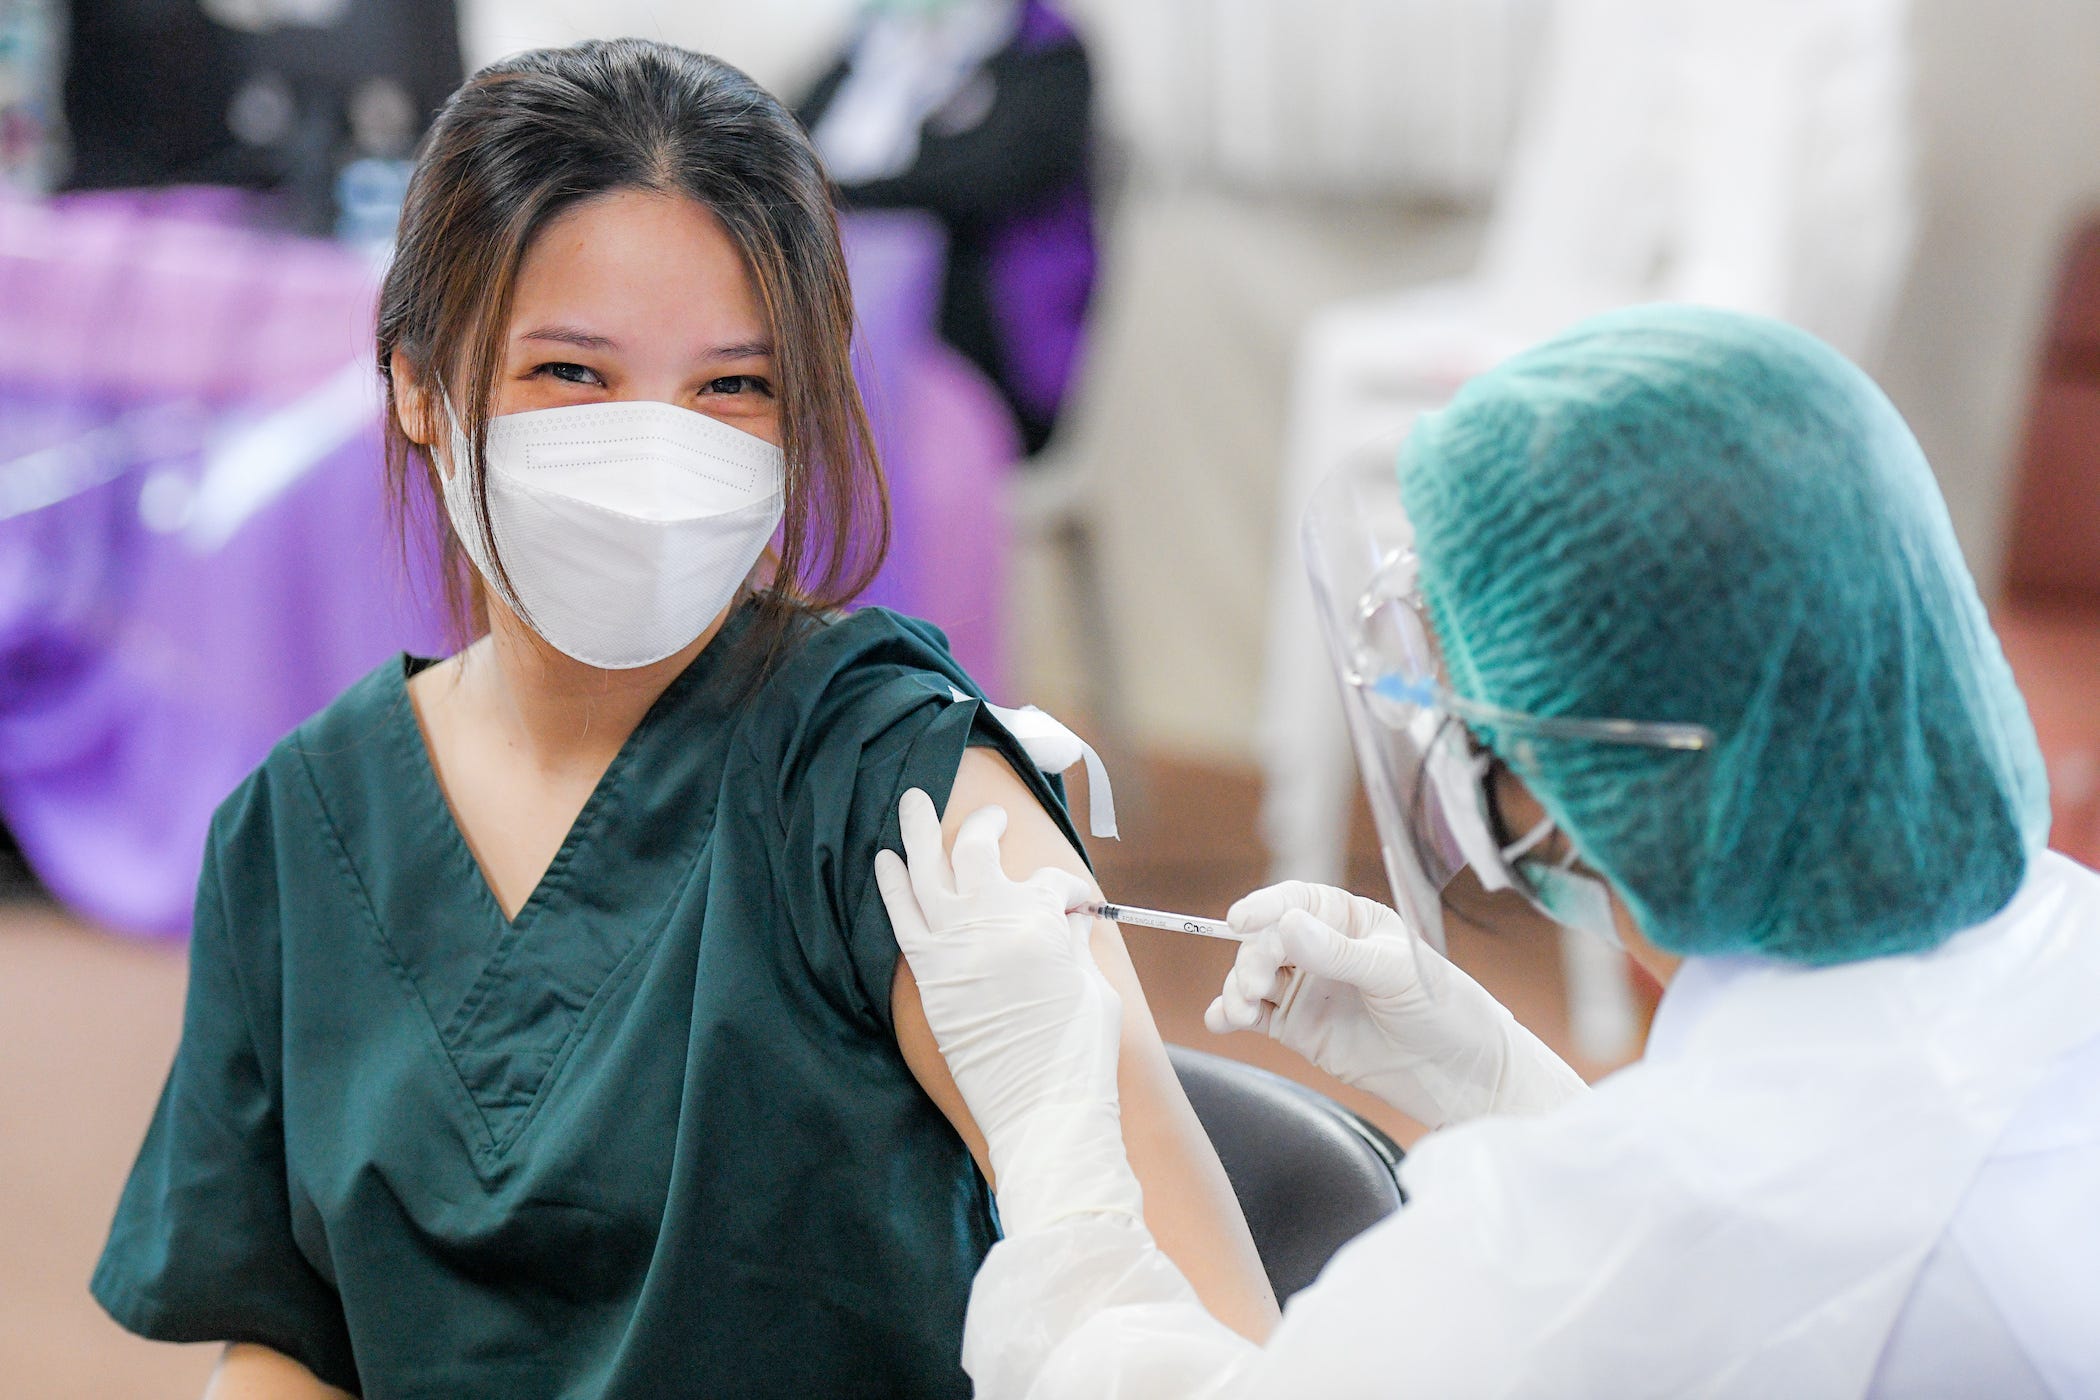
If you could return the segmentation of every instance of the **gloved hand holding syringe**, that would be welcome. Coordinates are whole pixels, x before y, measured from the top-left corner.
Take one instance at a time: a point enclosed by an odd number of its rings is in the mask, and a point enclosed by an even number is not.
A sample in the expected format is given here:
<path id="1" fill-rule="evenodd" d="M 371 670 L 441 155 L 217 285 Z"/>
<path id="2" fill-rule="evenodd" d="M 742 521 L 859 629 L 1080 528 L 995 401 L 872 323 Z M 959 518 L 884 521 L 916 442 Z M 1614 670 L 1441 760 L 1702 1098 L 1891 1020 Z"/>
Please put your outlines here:
<path id="1" fill-rule="evenodd" d="M 1068 912 L 1231 941 L 1242 945 L 1233 970 L 1204 1018 L 1211 1031 L 1258 1030 L 1283 1043 L 1342 1080 L 1363 1087 L 1431 1127 L 1495 1112 L 1537 1112 L 1582 1092 L 1583 1082 L 1481 987 L 1408 931 L 1400 915 L 1384 905 L 1329 887 L 1287 882 L 1255 892 L 1238 902 L 1223 921 L 1099 901 L 1078 902 Z"/>

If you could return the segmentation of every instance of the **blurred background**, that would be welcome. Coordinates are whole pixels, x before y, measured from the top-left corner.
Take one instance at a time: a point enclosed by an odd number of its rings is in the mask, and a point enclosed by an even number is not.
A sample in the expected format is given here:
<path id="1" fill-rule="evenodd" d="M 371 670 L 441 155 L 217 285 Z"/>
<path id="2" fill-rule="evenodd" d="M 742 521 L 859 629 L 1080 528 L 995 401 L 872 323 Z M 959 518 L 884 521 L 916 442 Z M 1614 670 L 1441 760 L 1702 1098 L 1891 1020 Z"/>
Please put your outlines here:
<path id="1" fill-rule="evenodd" d="M 280 735 L 393 650 L 444 651 L 436 601 L 381 506 L 370 309 L 417 138 L 466 71 L 518 49 L 632 32 L 716 53 L 746 68 L 801 113 L 840 186 L 863 337 L 859 362 L 897 502 L 897 553 L 868 598 L 938 621 L 995 700 L 1043 705 L 1096 741 L 1115 779 L 1125 838 L 1093 851 L 1112 898 L 1212 915 L 1275 873 L 1385 891 L 1294 545 L 1298 509 L 1324 474 L 1396 441 L 1468 375 L 1591 309 L 1664 296 L 1784 316 L 1820 333 L 1879 377 L 1922 439 L 2037 722 L 2051 768 L 2057 846 L 2100 862 L 2100 8 L 2079 0 L 896 0 L 682 0 L 0 0 L 0 1391 L 45 1397 L 197 1394 L 213 1351 L 135 1342 L 99 1315 L 84 1284 L 178 1035 L 189 897 L 209 812 Z M 1653 994 L 1617 962 L 1528 922 L 1505 934 L 1453 933 L 1484 981 L 1547 1040 L 1594 1076 L 1636 1054 Z M 1231 950 L 1133 928 L 1127 937 L 1167 1036 L 1320 1080 L 1250 1037 L 1209 1038 L 1199 1022 Z M 1342 1093 L 1405 1142 L 1414 1125 Z"/>

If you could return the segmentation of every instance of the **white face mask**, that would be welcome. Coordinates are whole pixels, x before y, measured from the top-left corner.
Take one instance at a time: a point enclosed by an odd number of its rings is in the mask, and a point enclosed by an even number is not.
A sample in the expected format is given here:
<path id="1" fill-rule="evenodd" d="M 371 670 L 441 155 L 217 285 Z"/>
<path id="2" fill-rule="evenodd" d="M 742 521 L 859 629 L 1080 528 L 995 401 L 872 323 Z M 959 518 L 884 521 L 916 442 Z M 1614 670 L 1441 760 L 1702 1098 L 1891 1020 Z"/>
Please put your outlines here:
<path id="1" fill-rule="evenodd" d="M 477 517 L 468 471 L 469 445 L 447 403 L 452 467 L 444 482 L 446 509 L 467 553 L 493 589 L 552 646 L 580 662 L 607 669 L 631 669 L 668 657 L 697 639 L 735 597 L 782 520 L 785 461 L 779 447 L 698 412 L 653 400 L 558 407 L 497 417 L 488 424 L 485 461 L 489 523 L 511 587 L 500 591 Z"/>

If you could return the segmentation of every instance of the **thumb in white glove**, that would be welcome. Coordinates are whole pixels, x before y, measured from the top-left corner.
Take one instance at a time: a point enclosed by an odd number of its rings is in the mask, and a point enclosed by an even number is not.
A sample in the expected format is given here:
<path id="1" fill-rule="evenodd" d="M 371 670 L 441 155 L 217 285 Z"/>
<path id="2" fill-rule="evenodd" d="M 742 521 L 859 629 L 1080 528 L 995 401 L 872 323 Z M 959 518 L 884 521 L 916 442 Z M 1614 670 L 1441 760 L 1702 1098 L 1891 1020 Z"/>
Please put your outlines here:
<path id="1" fill-rule="evenodd" d="M 963 820 L 951 857 L 943 848 L 940 821 L 928 796 L 914 788 L 900 802 L 900 827 L 908 864 L 887 850 L 876 855 L 876 878 L 899 943 L 916 980 L 929 1027 L 989 1151 L 1003 1226 L 1010 1236 L 1088 1210 L 1140 1213 L 1138 1187 L 1124 1155 L 1116 1088 L 1121 1002 L 1093 962 L 1088 940 L 1092 918 L 1067 912 L 1095 894 L 1088 880 L 1053 866 L 1017 882 L 1003 871 L 998 843 L 1007 823 L 1002 808 L 984 807 Z"/>
<path id="2" fill-rule="evenodd" d="M 1365 1089 L 1431 1128 L 1487 1114 L 1545 1112 L 1584 1092 L 1584 1082 L 1475 981 L 1411 933 L 1395 910 L 1332 887 L 1286 882 L 1249 894 L 1228 912 L 1228 922 L 1246 937 L 1232 971 L 1204 1018 L 1213 1032 L 1258 1028 L 1340 1079 Z"/>

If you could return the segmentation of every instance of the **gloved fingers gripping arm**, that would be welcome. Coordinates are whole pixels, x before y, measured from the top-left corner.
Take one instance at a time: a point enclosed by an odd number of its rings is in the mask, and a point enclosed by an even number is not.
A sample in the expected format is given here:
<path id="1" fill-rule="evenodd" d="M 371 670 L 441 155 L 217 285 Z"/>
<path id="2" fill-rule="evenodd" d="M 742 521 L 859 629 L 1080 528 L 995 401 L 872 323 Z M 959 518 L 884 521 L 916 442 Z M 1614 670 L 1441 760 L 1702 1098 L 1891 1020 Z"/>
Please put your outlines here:
<path id="1" fill-rule="evenodd" d="M 1415 937 L 1395 910 L 1334 888 L 1289 882 L 1255 892 L 1232 907 L 1227 920 L 1248 937 L 1222 990 L 1205 1015 L 1210 1030 L 1259 1029 L 1338 1077 L 1373 1093 L 1432 1128 L 1491 1113 L 1546 1112 L 1585 1091 L 1582 1080 L 1472 979 Z M 1293 969 L 1306 980 L 1288 1006 L 1278 1005 Z"/>
<path id="2" fill-rule="evenodd" d="M 1279 1314 L 1243 1215 L 1214 1149 L 1179 1082 L 1116 924 L 1096 918 L 1080 921 L 1093 961 L 1120 1001 L 1121 1036 L 1114 1052 L 1117 1108 L 1126 1158 L 1142 1189 L 1145 1229 L 1195 1288 L 1206 1311 L 1242 1335 L 1258 1339 L 1271 1331 Z M 969 816 L 987 806 L 1003 807 L 1010 821 L 998 840 L 1000 861 L 1015 886 L 1045 868 L 1060 868 L 1072 876 L 1060 908 L 1072 907 L 1081 888 L 1091 900 L 1101 895 L 1079 852 L 1015 770 L 989 748 L 972 748 L 963 755 L 940 825 L 950 845 L 960 836 Z M 1001 1174 L 934 1035 L 910 960 L 900 956 L 891 991 L 900 1044 L 912 1072 L 950 1121 L 1004 1198 L 1011 1181 Z"/>
<path id="3" fill-rule="evenodd" d="M 1134 1180 L 1130 1182 L 1130 1209 L 1043 1210 L 1027 1202 L 1049 1194 L 1027 1185 L 1027 1161 L 1012 1161 L 1013 1139 L 1028 1131 L 990 1128 L 984 1087 L 971 1065 L 971 1052 L 954 1039 L 958 1027 L 947 998 L 928 995 L 925 979 L 946 973 L 949 947 L 976 936 L 976 930 L 935 927 L 920 896 L 948 915 L 954 879 L 963 879 L 939 853 L 937 826 L 929 849 L 923 822 L 908 814 L 903 822 L 910 867 L 886 851 L 877 855 L 876 876 L 900 946 L 921 984 L 928 1020 L 966 1103 L 1006 1170 L 994 1170 L 1006 1238 L 994 1247 L 973 1288 L 962 1359 L 980 1400 L 1113 1400 L 1119 1395 L 1157 1400 L 1206 1400 L 1259 1352 L 1206 1311 L 1189 1282 L 1154 1243 L 1141 1218 Z M 1187 1385 L 1166 1384 L 1155 1366 L 1099 1333 L 1130 1306 L 1186 1338 L 1171 1350 L 1191 1369 Z M 956 838 L 959 855 L 966 835 L 1003 829 L 1003 816 L 985 816 L 986 809 L 968 819 Z M 1143 1382 L 1125 1387 L 1105 1376 L 1127 1367 Z M 1023 1176 L 1019 1200 L 1006 1185 L 1009 1171 Z M 1083 1134 L 1080 1147 L 1093 1157 L 1102 1144 Z M 1058 1150 L 1055 1142 L 1030 1142 L 1028 1149 Z"/>
<path id="4" fill-rule="evenodd" d="M 876 882 L 915 980 L 928 1026 L 987 1148 L 1003 1224 L 1010 1235 L 1045 1228 L 1070 1215 L 1100 1212 L 1139 1216 L 1142 1195 L 1124 1153 L 1117 1088 L 1117 1045 L 1121 1024 L 1121 1002 L 1093 963 L 1086 936 L 1091 920 L 1065 912 L 1090 894 L 1088 883 L 1071 872 L 1049 867 L 1017 882 L 1001 868 L 998 842 L 1007 818 L 996 806 L 973 813 L 958 830 L 952 859 L 942 846 L 939 819 L 926 795 L 913 790 L 899 807 L 908 866 L 889 851 L 877 855 Z"/>

